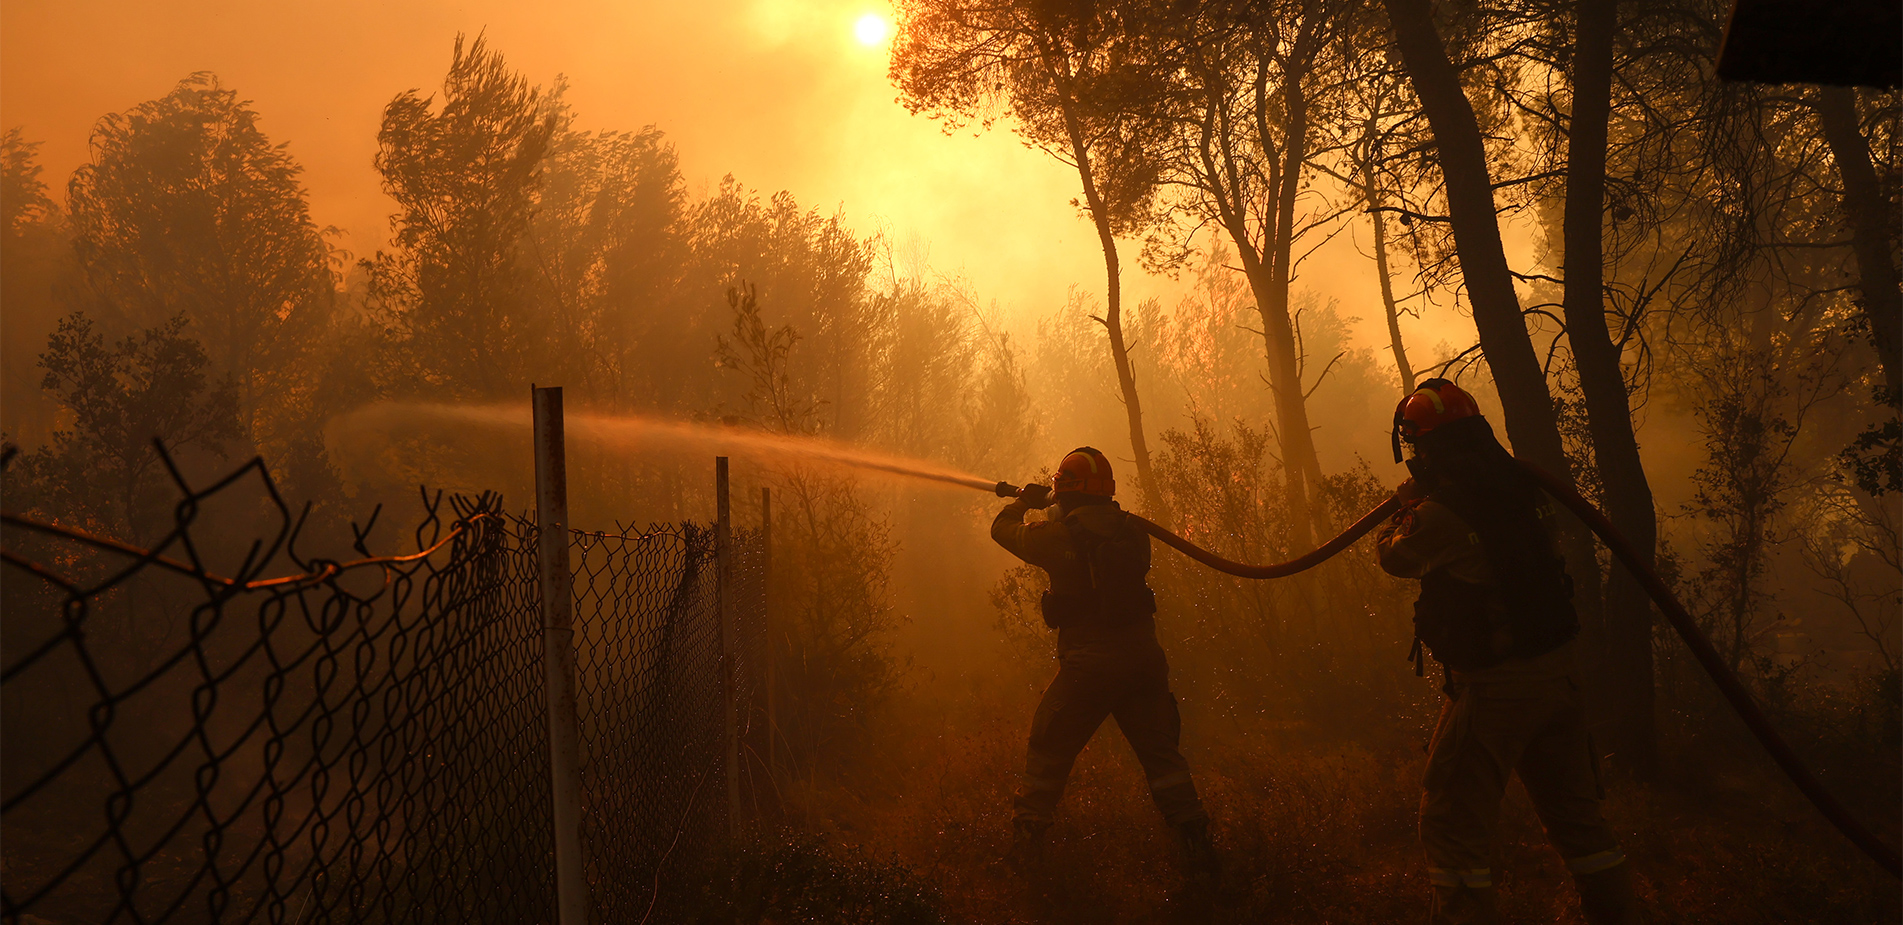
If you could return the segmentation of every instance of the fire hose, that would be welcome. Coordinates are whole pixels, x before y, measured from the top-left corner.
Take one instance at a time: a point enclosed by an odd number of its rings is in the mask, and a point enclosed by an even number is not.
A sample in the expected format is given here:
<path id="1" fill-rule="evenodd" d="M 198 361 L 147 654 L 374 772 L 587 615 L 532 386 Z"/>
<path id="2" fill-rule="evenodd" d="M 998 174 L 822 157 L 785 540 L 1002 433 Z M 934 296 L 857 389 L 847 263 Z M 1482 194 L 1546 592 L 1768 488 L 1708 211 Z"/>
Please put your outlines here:
<path id="1" fill-rule="evenodd" d="M 1562 503 L 1594 531 L 1623 565 L 1637 578 L 1737 714 L 1786 776 L 1852 844 L 1892 875 L 1903 879 L 1903 859 L 1835 798 L 1783 738 L 1686 609 L 1615 526 L 1567 482 L 1522 460 L 1521 464 L 1550 496 Z M 1147 533 L 1210 568 L 1246 579 L 1269 579 L 1287 577 L 1317 566 L 1350 546 L 1402 507 L 1402 501 L 1389 497 L 1334 538 L 1302 556 L 1284 562 L 1261 565 L 1242 564 L 1213 554 L 1171 531 L 1140 516 L 1131 515 Z M 1014 497 L 1019 490 L 1002 481 L 994 489 L 999 496 Z"/>

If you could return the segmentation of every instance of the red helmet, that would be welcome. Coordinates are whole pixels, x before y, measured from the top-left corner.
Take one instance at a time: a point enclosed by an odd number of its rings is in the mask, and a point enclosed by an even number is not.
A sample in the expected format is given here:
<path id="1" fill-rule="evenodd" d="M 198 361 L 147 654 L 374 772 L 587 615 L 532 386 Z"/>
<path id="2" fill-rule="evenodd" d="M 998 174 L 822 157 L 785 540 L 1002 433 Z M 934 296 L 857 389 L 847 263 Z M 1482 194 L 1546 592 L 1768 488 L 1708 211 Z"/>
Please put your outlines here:
<path id="1" fill-rule="evenodd" d="M 1063 458 L 1053 478 L 1053 489 L 1058 492 L 1077 492 L 1108 497 L 1115 494 L 1115 483 L 1109 461 L 1105 455 L 1094 448 L 1086 446 L 1075 449 Z"/>
<path id="2" fill-rule="evenodd" d="M 1472 396 L 1450 381 L 1442 378 L 1431 378 L 1420 383 L 1413 392 L 1401 400 L 1395 411 L 1391 439 L 1396 463 L 1402 462 L 1401 444 L 1404 439 L 1411 442 L 1441 426 L 1456 420 L 1480 416 L 1480 410 Z"/>

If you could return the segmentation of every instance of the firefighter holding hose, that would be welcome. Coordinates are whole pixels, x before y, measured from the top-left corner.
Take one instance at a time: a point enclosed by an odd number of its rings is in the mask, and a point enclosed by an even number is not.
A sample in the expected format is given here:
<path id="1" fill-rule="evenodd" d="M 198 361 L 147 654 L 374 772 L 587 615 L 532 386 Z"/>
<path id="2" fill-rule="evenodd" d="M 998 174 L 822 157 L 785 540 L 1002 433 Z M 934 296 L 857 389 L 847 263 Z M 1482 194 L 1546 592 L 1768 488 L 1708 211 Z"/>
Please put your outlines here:
<path id="1" fill-rule="evenodd" d="M 1430 747 L 1418 824 L 1434 889 L 1432 923 L 1491 923 L 1501 921 L 1495 905 L 1491 852 L 1501 800 L 1511 775 L 1517 772 L 1551 840 L 1573 875 L 1587 922 L 1596 925 L 1639 921 L 1625 858 L 1599 807 L 1603 796 L 1596 755 L 1585 721 L 1573 651 L 1578 629 L 1569 577 L 1544 521 L 1552 516 L 1538 485 L 1498 442 L 1471 396 L 1446 379 L 1427 379 L 1396 408 L 1393 435 L 1397 463 L 1404 442 L 1412 448 L 1411 477 L 1396 492 L 1403 506 L 1376 537 L 1380 564 L 1388 573 L 1422 582 L 1415 615 L 1417 672 L 1425 649 L 1445 668 L 1444 704 Z"/>
<path id="2" fill-rule="evenodd" d="M 1155 804 L 1177 834 L 1193 881 L 1210 888 L 1220 877 L 1220 863 L 1209 834 L 1209 821 L 1179 748 L 1180 720 L 1176 699 L 1169 687 L 1167 658 L 1154 633 L 1155 596 L 1145 580 L 1150 567 L 1150 540 L 1139 522 L 1114 502 L 1115 484 L 1108 459 L 1095 448 L 1081 447 L 1064 456 L 1050 486 L 1029 484 L 994 519 L 991 536 L 1011 554 L 1048 572 L 1051 585 L 1041 601 L 1045 623 L 1058 631 L 1059 672 L 1045 692 L 1033 718 L 1023 779 L 1014 801 L 1014 838 L 1005 862 L 1023 872 L 1041 860 L 1043 842 L 1075 760 L 1107 716 L 1113 715 L 1144 769 Z M 1054 504 L 1059 516 L 1025 524 L 1026 512 Z"/>

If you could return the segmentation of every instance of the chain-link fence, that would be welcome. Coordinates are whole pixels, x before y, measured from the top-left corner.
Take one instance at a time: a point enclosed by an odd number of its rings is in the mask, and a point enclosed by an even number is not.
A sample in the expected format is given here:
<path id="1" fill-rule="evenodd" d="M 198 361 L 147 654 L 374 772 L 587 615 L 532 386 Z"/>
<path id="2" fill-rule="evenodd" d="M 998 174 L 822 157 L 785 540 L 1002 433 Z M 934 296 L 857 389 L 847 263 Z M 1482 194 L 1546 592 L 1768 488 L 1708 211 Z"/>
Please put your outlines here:
<path id="1" fill-rule="evenodd" d="M 296 553 L 299 527 L 255 461 L 209 488 L 184 492 L 173 529 L 144 549 L 24 516 L 6 515 L 0 808 L 0 917 L 7 922 L 553 922 L 555 912 L 548 736 L 535 524 L 502 513 L 500 498 L 424 496 L 412 554 L 374 557 L 358 530 L 356 562 L 303 559 Z M 714 851 L 730 830 L 716 531 L 690 522 L 624 535 L 571 532 L 583 740 L 583 850 L 596 921 L 643 921 L 671 867 Z M 758 532 L 736 531 L 730 551 L 737 715 L 757 717 L 766 563 Z M 276 522 L 227 577 L 216 574 L 203 550 L 232 546 L 200 517 L 243 483 L 261 487 Z M 759 730 L 738 730 L 746 753 Z"/>
<path id="2" fill-rule="evenodd" d="M 583 851 L 596 922 L 641 922 L 653 907 L 671 860 L 707 855 L 731 829 L 725 773 L 727 734 L 720 667 L 721 640 L 716 531 L 692 523 L 654 527 L 642 534 L 570 533 L 570 559 L 575 585 L 580 724 L 583 747 Z M 760 714 L 764 556 L 759 532 L 734 531 L 731 586 L 736 642 L 734 674 L 741 755 L 748 755 L 760 733 L 748 720 Z M 764 780 L 743 758 L 740 765 L 743 820 L 757 815 L 756 783 Z"/>

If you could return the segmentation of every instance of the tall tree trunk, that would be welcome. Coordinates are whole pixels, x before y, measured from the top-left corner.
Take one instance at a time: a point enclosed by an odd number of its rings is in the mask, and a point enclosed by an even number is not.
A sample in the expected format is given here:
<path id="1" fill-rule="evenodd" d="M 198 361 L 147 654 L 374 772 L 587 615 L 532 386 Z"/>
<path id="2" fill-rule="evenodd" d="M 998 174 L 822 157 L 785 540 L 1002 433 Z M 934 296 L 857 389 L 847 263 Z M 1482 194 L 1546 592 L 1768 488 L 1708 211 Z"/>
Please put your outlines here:
<path id="1" fill-rule="evenodd" d="M 1277 437 L 1284 471 L 1286 499 L 1289 509 L 1289 542 L 1292 548 L 1302 548 L 1314 541 L 1313 528 L 1316 519 L 1311 499 L 1311 473 L 1315 471 L 1314 448 L 1303 399 L 1292 323 L 1288 310 L 1287 279 L 1279 279 L 1273 262 L 1259 264 L 1248 276 L 1262 322 L 1268 378 L 1276 410 Z"/>
<path id="2" fill-rule="evenodd" d="M 1450 219 L 1461 269 L 1480 340 L 1502 402 L 1506 432 L 1516 455 L 1570 481 L 1572 472 L 1562 444 L 1552 399 L 1526 327 L 1502 244 L 1485 149 L 1474 112 L 1433 22 L 1430 0 L 1383 0 L 1404 66 L 1430 125 L 1444 179 Z M 1600 579 L 1595 548 L 1588 530 L 1574 518 L 1562 516 L 1561 544 L 1575 585 L 1575 600 L 1585 624 L 1597 624 L 1600 614 Z"/>
<path id="3" fill-rule="evenodd" d="M 1139 483 L 1147 513 L 1156 522 L 1168 524 L 1170 516 L 1154 477 L 1142 421 L 1141 403 L 1121 324 L 1120 261 L 1107 207 L 1097 186 L 1087 144 L 1074 109 L 1067 100 L 1063 112 L 1067 133 L 1084 192 L 1087 208 L 1097 232 L 1104 259 L 1107 278 L 1106 309 L 1102 321 L 1106 329 L 1113 361 L 1126 410 L 1130 439 Z"/>
<path id="4" fill-rule="evenodd" d="M 1373 237 L 1374 257 L 1391 347 L 1403 396 L 1414 390 L 1415 374 L 1407 358 L 1398 320 L 1398 308 L 1393 292 L 1390 267 L 1388 258 L 1384 215 L 1380 212 L 1381 204 L 1380 193 L 1372 182 L 1372 157 L 1363 174 L 1369 179 L 1363 191 L 1373 222 Z"/>
<path id="5" fill-rule="evenodd" d="M 1846 87 L 1822 87 L 1816 105 L 1826 140 L 1838 167 L 1844 192 L 1843 207 L 1852 233 L 1864 308 L 1887 387 L 1893 401 L 1903 394 L 1903 320 L 1903 291 L 1899 287 L 1899 275 L 1892 257 L 1896 229 L 1894 217 L 1888 215 L 1873 165 L 1868 143 L 1860 131 L 1854 91 Z"/>
<path id="6" fill-rule="evenodd" d="M 1286 469 L 1292 495 L 1299 493 L 1303 502 L 1301 510 L 1292 512 L 1304 535 L 1312 528 L 1324 536 L 1329 533 L 1325 513 L 1316 500 L 1321 476 L 1301 378 L 1302 351 L 1297 345 L 1290 307 L 1295 209 L 1306 159 L 1306 132 L 1308 125 L 1308 103 L 1301 84 L 1307 68 L 1290 67 L 1283 74 L 1283 114 L 1285 123 L 1272 232 L 1268 245 L 1267 301 L 1259 300 L 1265 335 L 1273 334 L 1268 343 L 1272 381 Z M 1265 114 L 1258 105 L 1258 131 L 1266 135 Z M 1303 59 L 1290 55 L 1290 65 Z"/>
<path id="7" fill-rule="evenodd" d="M 1208 97 L 1197 148 L 1202 182 L 1215 210 L 1215 217 L 1234 245 L 1262 323 L 1265 362 L 1276 411 L 1276 437 L 1284 472 L 1285 502 L 1288 508 L 1286 541 L 1292 549 L 1305 547 L 1313 541 L 1309 474 L 1318 471 L 1302 393 L 1293 326 L 1288 310 L 1290 231 L 1295 193 L 1299 193 L 1299 171 L 1305 155 L 1297 144 L 1293 155 L 1278 151 L 1264 116 L 1267 105 L 1267 64 L 1259 59 L 1253 85 L 1255 128 L 1265 158 L 1262 165 L 1266 194 L 1275 197 L 1269 215 L 1261 218 L 1261 242 L 1258 246 L 1242 159 L 1232 146 L 1241 131 L 1230 118 L 1226 73 L 1201 75 Z M 1306 128 L 1291 120 L 1290 138 Z"/>
<path id="8" fill-rule="evenodd" d="M 1653 499 L 1638 450 L 1618 347 L 1610 339 L 1603 299 L 1603 212 L 1616 0 L 1577 0 L 1564 220 L 1564 316 L 1584 398 L 1597 468 L 1602 481 L 1607 515 L 1649 564 L 1654 551 L 1657 527 Z M 1657 768 L 1652 640 L 1653 610 L 1647 592 L 1624 566 L 1614 563 L 1606 590 L 1601 639 L 1602 657 L 1599 681 L 1612 725 L 1611 752 L 1627 757 L 1640 777 L 1653 777 Z"/>
<path id="9" fill-rule="evenodd" d="M 1288 508 L 1286 540 L 1291 548 L 1304 548 L 1313 541 L 1311 526 L 1313 522 L 1299 444 L 1295 442 L 1290 413 L 1284 402 L 1284 395 L 1297 395 L 1303 434 L 1306 430 L 1305 406 L 1299 402 L 1300 388 L 1292 325 L 1287 310 L 1287 292 L 1284 286 L 1280 300 L 1276 297 L 1272 266 L 1256 248 L 1246 227 L 1228 226 L 1261 320 L 1268 379 L 1275 402 L 1277 422 L 1276 436 L 1284 471 L 1285 502 Z M 1308 444 L 1308 452 L 1313 453 L 1312 439 Z"/>

